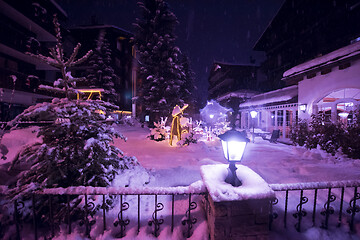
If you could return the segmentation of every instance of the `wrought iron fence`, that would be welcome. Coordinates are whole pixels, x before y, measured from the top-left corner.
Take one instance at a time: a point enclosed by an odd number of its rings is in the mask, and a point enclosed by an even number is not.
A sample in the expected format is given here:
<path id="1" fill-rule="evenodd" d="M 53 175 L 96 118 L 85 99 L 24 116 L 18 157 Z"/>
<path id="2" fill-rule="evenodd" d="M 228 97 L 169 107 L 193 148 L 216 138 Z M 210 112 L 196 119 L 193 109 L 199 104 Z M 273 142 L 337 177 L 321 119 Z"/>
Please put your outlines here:
<path id="1" fill-rule="evenodd" d="M 358 188 L 360 185 L 360 181 L 338 181 L 334 182 L 313 182 L 305 183 L 283 184 L 270 184 L 270 186 L 276 193 L 276 198 L 273 202 L 273 210 L 270 216 L 270 231 L 275 221 L 282 217 L 284 229 L 288 227 L 289 222 L 294 223 L 295 229 L 299 232 L 307 227 L 315 227 L 317 223 L 317 218 L 322 217 L 320 227 L 328 230 L 330 223 L 338 227 L 347 222 L 349 226 L 350 231 L 354 231 L 356 215 L 360 210 L 359 204 L 360 194 Z M 312 212 L 309 218 L 309 212 Z M 283 200 L 280 203 L 279 199 Z"/>
<path id="2" fill-rule="evenodd" d="M 161 188 L 157 187 L 149 188 L 139 188 L 135 189 L 125 188 L 77 187 L 71 187 L 67 188 L 60 188 L 46 189 L 32 193 L 30 198 L 26 202 L 20 199 L 13 202 L 13 218 L 12 222 L 16 230 L 16 239 L 21 239 L 24 234 L 23 230 L 25 222 L 21 220 L 20 214 L 25 211 L 31 212 L 31 222 L 30 226 L 34 239 L 39 239 L 40 236 L 46 239 L 54 237 L 59 228 L 60 223 L 65 225 L 67 234 L 71 234 L 74 230 L 75 224 L 80 225 L 84 235 L 89 238 L 92 227 L 96 224 L 102 228 L 102 233 L 109 229 L 109 225 L 108 221 L 113 217 L 113 225 L 118 231 L 116 237 L 123 238 L 126 234 L 127 228 L 132 222 L 132 227 L 136 228 L 137 235 L 142 227 L 146 224 L 154 236 L 158 237 L 161 230 L 161 226 L 166 220 L 172 234 L 175 226 L 182 226 L 184 237 L 190 237 L 197 220 L 193 213 L 202 198 L 195 197 L 208 194 L 198 189 L 190 189 L 190 187 L 173 187 Z M 74 220 L 74 206 L 75 204 L 83 210 L 82 220 Z M 109 202 L 114 202 L 118 201 L 119 210 L 114 216 L 114 209 L 110 210 L 107 206 Z M 147 208 L 150 213 L 142 217 L 143 208 Z M 73 200 L 80 195 L 81 199 L 76 204 Z M 59 208 L 59 197 L 62 201 L 61 209 Z M 163 215 L 162 213 L 166 205 L 167 210 Z M 94 212 L 95 208 L 98 210 L 95 218 Z M 176 209 L 176 202 L 180 202 L 177 206 L 181 209 Z M 45 214 L 40 210 L 46 208 Z M 43 219 L 48 219 L 45 225 Z M 43 204 L 39 204 L 40 197 Z M 5 187 L 2 192 L 6 192 Z M 111 212 L 113 216 L 108 216 Z"/>

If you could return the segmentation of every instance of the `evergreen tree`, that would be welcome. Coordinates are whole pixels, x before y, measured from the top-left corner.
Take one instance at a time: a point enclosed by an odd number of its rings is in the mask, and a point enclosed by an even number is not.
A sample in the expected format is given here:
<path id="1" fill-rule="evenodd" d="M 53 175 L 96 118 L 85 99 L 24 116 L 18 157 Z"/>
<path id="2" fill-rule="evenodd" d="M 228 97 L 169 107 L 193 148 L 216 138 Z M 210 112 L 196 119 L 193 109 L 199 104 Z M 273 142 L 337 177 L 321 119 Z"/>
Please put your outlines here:
<path id="1" fill-rule="evenodd" d="M 179 48 L 175 46 L 175 37 L 174 33 L 175 27 L 178 23 L 176 16 L 170 10 L 166 2 L 162 0 L 145 0 L 137 4 L 142 10 L 142 19 L 137 19 L 135 25 L 136 31 L 134 39 L 139 52 L 140 62 L 140 75 L 142 79 L 142 87 L 139 100 L 145 108 L 144 110 L 150 113 L 157 113 L 157 119 L 153 119 L 158 121 L 160 116 L 166 116 L 170 115 L 172 108 L 176 105 L 182 105 L 186 102 L 182 95 L 181 91 L 185 82 L 185 74 L 182 66 L 179 60 L 181 53 Z"/>
<path id="2" fill-rule="evenodd" d="M 106 112 L 116 108 L 116 106 L 100 100 L 76 100 L 71 98 L 72 93 L 77 93 L 74 87 L 77 80 L 71 76 L 67 69 L 87 59 L 90 53 L 79 59 L 75 60 L 80 45 L 78 44 L 70 58 L 65 59 L 61 42 L 60 27 L 55 17 L 54 22 L 58 41 L 55 48 L 50 50 L 51 57 L 46 57 L 42 55 L 31 55 L 59 68 L 63 74 L 63 78 L 55 81 L 54 86 L 42 86 L 42 88 L 57 92 L 65 93 L 66 98 L 60 99 L 56 98 L 50 103 L 46 102 L 31 106 L 9 123 L 10 127 L 15 127 L 19 121 L 49 120 L 54 122 L 49 125 L 41 126 L 38 132 L 38 136 L 41 141 L 24 147 L 18 154 L 13 161 L 10 169 L 22 168 L 22 172 L 18 176 L 17 182 L 9 189 L 8 197 L 12 199 L 22 198 L 27 199 L 34 190 L 40 190 L 44 188 L 78 186 L 108 187 L 117 174 L 138 164 L 136 158 L 124 156 L 121 150 L 112 145 L 113 137 L 125 138 L 106 122 Z M 77 219 L 82 218 L 83 210 L 76 206 L 81 202 L 81 197 L 71 197 L 73 209 L 77 214 L 70 213 Z M 47 198 L 37 198 L 37 205 L 48 206 Z M 58 198 L 60 208 L 65 203 L 63 198 Z M 41 212 L 36 215 L 40 217 L 47 215 Z"/>
<path id="3" fill-rule="evenodd" d="M 110 44 L 106 37 L 106 33 L 103 29 L 102 31 L 100 31 L 98 39 L 96 41 L 96 48 L 93 54 L 89 60 L 90 67 L 86 70 L 87 76 L 86 78 L 88 79 L 90 87 L 100 88 L 104 88 L 103 99 L 113 103 L 117 103 L 118 95 L 115 90 L 115 85 L 116 81 L 119 77 L 114 73 L 114 69 L 111 66 L 111 55 Z"/>
<path id="4" fill-rule="evenodd" d="M 188 57 L 184 53 L 182 56 L 181 64 L 183 68 L 184 76 L 184 83 L 181 88 L 181 96 L 185 103 L 189 104 L 189 107 L 188 112 L 198 112 L 197 106 L 197 102 L 193 94 L 196 89 L 195 85 L 194 84 L 195 78 L 195 74 L 192 70 L 190 65 L 190 61 Z"/>

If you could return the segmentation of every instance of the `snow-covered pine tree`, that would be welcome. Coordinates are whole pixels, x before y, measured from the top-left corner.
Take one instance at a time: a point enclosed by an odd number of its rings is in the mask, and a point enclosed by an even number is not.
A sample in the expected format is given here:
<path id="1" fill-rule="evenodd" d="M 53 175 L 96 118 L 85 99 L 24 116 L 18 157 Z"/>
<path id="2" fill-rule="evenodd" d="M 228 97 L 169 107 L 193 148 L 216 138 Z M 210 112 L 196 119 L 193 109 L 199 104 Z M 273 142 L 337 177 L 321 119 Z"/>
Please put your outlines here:
<path id="1" fill-rule="evenodd" d="M 193 94 L 196 89 L 196 86 L 194 85 L 195 77 L 195 73 L 192 71 L 189 57 L 184 54 L 182 54 L 181 64 L 183 69 L 184 75 L 184 82 L 182 86 L 181 87 L 182 98 L 185 102 L 185 103 L 189 104 L 188 112 L 190 112 L 194 113 L 195 111 L 198 112 L 197 103 L 197 102 Z"/>
<path id="2" fill-rule="evenodd" d="M 99 32 L 98 40 L 97 38 L 96 43 L 96 48 L 93 54 L 90 58 L 88 62 L 90 67 L 86 69 L 86 78 L 88 79 L 90 87 L 100 88 L 104 89 L 103 99 L 113 103 L 117 103 L 118 98 L 118 94 L 116 93 L 115 86 L 116 81 L 119 77 L 115 74 L 114 70 L 111 66 L 111 55 L 110 44 L 106 37 L 106 32 L 103 30 Z"/>
<path id="3" fill-rule="evenodd" d="M 46 86 L 42 87 L 52 91 L 65 93 L 66 98 L 60 99 L 56 98 L 50 103 L 46 102 L 31 106 L 9 123 L 10 127 L 16 127 L 18 121 L 39 120 L 51 120 L 53 124 L 41 126 L 38 132 L 38 136 L 41 142 L 25 146 L 18 154 L 12 162 L 11 169 L 18 169 L 22 171 L 18 176 L 17 182 L 8 189 L 8 199 L 28 199 L 33 191 L 45 188 L 78 186 L 108 187 L 117 174 L 121 174 L 123 170 L 131 168 L 139 164 L 135 158 L 124 156 L 121 150 L 111 145 L 114 137 L 125 138 L 106 122 L 106 112 L 117 107 L 109 103 L 99 100 L 76 100 L 70 98 L 71 93 L 76 93 L 74 86 L 76 79 L 72 78 L 68 68 L 87 59 L 90 53 L 75 61 L 75 57 L 80 45 L 76 46 L 74 52 L 69 59 L 65 59 L 61 42 L 60 28 L 55 17 L 54 22 L 58 41 L 55 48 L 50 51 L 52 58 L 41 55 L 32 55 L 61 70 L 63 77 L 54 83 L 54 87 Z M 35 204 L 42 207 L 37 214 L 39 222 L 49 220 L 41 216 L 48 216 L 48 197 L 38 197 Z M 84 213 L 82 208 L 76 207 L 81 201 L 81 196 L 71 196 L 72 209 L 71 216 L 75 219 L 81 219 Z M 58 201 L 58 208 L 53 211 L 58 213 L 56 221 L 60 220 L 65 214 L 63 205 L 65 204 L 63 197 L 59 196 L 52 200 Z M 23 215 L 24 220 L 32 214 L 26 211 Z"/>
<path id="4" fill-rule="evenodd" d="M 179 60 L 181 53 L 179 48 L 175 46 L 175 37 L 174 33 L 175 27 L 178 23 L 176 16 L 170 10 L 167 3 L 162 0 L 143 0 L 145 1 L 137 3 L 142 10 L 142 18 L 136 20 L 135 26 L 136 30 L 134 40 L 139 52 L 140 64 L 140 75 L 142 79 L 141 93 L 139 99 L 145 108 L 146 112 L 151 113 L 156 116 L 150 121 L 159 121 L 161 116 L 169 116 L 172 110 L 175 105 L 183 105 L 185 102 L 182 96 L 181 90 L 184 83 L 184 75 L 183 68 Z"/>

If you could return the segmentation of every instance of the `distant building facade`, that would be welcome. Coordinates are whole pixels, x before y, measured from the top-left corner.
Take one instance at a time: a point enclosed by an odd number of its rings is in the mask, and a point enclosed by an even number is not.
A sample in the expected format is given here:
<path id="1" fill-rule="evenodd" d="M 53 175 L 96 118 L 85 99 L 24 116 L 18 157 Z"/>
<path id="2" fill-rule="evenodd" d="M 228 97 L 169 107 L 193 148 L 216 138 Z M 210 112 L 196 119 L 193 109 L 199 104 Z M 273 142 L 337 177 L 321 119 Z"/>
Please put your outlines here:
<path id="1" fill-rule="evenodd" d="M 241 121 L 246 128 L 256 127 L 269 132 L 275 129 L 281 130 L 281 137 L 285 138 L 289 137 L 290 127 L 301 119 L 310 119 L 311 114 L 325 113 L 326 117 L 325 122 L 332 122 L 341 121 L 345 124 L 352 121 L 354 111 L 359 109 L 360 101 L 360 1 L 330 1 L 286 0 L 276 16 L 256 44 L 254 50 L 264 50 L 268 57 L 261 68 L 266 70 L 269 85 L 278 86 L 275 90 L 253 96 L 244 103 L 240 104 L 240 111 L 242 115 Z M 249 112 L 253 110 L 258 112 L 256 119 L 251 119 Z"/>
<path id="2" fill-rule="evenodd" d="M 256 89 L 258 81 L 259 75 L 258 71 L 259 67 L 255 65 L 235 64 L 228 63 L 214 62 L 211 68 L 210 73 L 208 80 L 209 84 L 208 95 L 208 99 L 217 99 L 215 100 L 223 99 L 227 95 L 235 91 L 242 92 L 242 91 L 250 93 Z"/>
<path id="3" fill-rule="evenodd" d="M 25 52 L 34 51 L 46 54 L 47 48 L 54 45 L 56 41 L 54 34 L 53 19 L 53 15 L 57 14 L 59 21 L 66 21 L 67 15 L 55 1 L 47 0 L 30 1 L 12 0 L 0 0 L 0 102 L 0 121 L 7 121 L 13 118 L 27 107 L 50 97 L 37 89 L 40 83 L 51 82 L 56 78 L 57 73 L 56 69 L 25 54 Z M 15 76 L 16 78 L 10 77 Z"/>
<path id="4" fill-rule="evenodd" d="M 81 50 L 84 54 L 89 50 L 93 50 L 97 47 L 96 42 L 101 31 L 105 31 L 105 37 L 110 44 L 109 48 L 111 52 L 111 66 L 114 70 L 114 73 L 119 77 L 115 83 L 115 91 L 120 94 L 120 98 L 118 99 L 120 110 L 132 111 L 135 116 L 136 112 L 136 108 L 134 100 L 134 97 L 136 97 L 137 87 L 139 83 L 137 81 L 137 69 L 136 54 L 132 40 L 131 42 L 132 33 L 113 25 L 93 25 L 91 26 L 81 26 L 73 28 L 70 31 L 76 42 L 80 42 L 82 45 Z M 74 76 L 85 76 L 85 68 L 89 67 L 86 62 L 83 67 L 76 68 L 74 72 Z"/>
<path id="5" fill-rule="evenodd" d="M 285 0 L 278 12 L 256 43 L 253 49 L 257 51 L 264 51 L 266 54 L 266 59 L 261 65 L 262 72 L 266 75 L 268 80 L 266 85 L 263 85 L 267 91 L 277 89 L 285 86 L 292 83 L 281 81 L 283 73 L 287 70 L 297 65 L 318 57 L 345 46 L 360 37 L 360 4 L 358 0 L 336 0 L 326 1 L 298 0 Z"/>

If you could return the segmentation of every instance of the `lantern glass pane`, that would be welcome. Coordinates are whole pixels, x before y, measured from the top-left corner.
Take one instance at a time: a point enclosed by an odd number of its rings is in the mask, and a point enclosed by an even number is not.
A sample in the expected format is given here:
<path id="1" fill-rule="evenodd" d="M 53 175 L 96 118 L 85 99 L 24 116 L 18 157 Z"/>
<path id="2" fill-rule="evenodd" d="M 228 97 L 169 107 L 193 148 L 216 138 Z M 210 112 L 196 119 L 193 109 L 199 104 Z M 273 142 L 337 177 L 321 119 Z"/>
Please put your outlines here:
<path id="1" fill-rule="evenodd" d="M 224 157 L 229 161 L 240 161 L 242 158 L 246 146 L 246 142 L 232 141 L 227 141 L 229 142 L 222 141 L 222 145 L 224 154 Z"/>
<path id="2" fill-rule="evenodd" d="M 306 111 L 306 105 L 300 105 L 299 107 L 301 111 Z"/>

